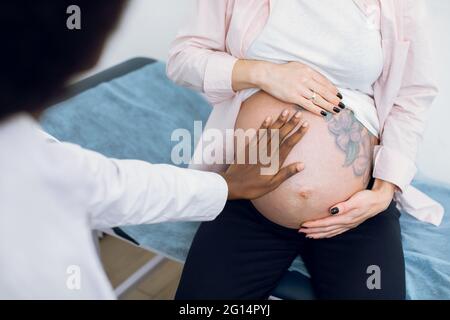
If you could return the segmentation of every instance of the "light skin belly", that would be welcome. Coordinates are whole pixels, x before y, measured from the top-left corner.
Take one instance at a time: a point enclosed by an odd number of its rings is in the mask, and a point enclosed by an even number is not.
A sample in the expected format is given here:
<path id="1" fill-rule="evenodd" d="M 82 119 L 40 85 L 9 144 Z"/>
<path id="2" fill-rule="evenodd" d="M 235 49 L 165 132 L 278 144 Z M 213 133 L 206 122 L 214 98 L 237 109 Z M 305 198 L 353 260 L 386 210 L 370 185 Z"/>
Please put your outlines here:
<path id="1" fill-rule="evenodd" d="M 343 110 L 339 114 L 326 118 L 317 116 L 305 110 L 302 118 L 309 123 L 309 129 L 306 135 L 293 149 L 286 160 L 284 166 L 299 161 L 305 163 L 305 170 L 286 181 L 275 190 L 261 198 L 251 201 L 260 213 L 270 220 L 285 227 L 297 229 L 304 222 L 329 216 L 331 207 L 339 202 L 344 201 L 357 192 L 366 188 L 372 172 L 371 168 L 373 149 L 377 141 L 358 121 L 350 110 Z M 299 110 L 296 106 L 282 102 L 264 92 L 258 92 L 243 103 L 235 125 L 236 129 L 257 129 L 268 115 L 275 119 L 284 109 Z"/>

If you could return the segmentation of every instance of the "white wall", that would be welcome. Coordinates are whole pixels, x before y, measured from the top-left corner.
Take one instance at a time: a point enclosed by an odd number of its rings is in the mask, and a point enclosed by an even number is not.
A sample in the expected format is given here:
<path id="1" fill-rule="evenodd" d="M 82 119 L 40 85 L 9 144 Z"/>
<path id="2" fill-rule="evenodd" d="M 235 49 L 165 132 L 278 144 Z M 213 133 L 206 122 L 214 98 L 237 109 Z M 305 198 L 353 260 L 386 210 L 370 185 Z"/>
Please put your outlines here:
<path id="1" fill-rule="evenodd" d="M 167 51 L 170 43 L 174 37 L 180 24 L 194 4 L 195 0 L 132 0 L 129 7 L 116 34 L 112 37 L 98 66 L 93 73 L 135 56 L 146 56 L 166 60 Z M 418 159 L 419 168 L 425 174 L 435 179 L 450 183 L 450 137 L 448 129 L 450 125 L 450 62 L 448 58 L 450 54 L 450 1 L 446 0 L 427 0 L 430 12 L 432 32 L 431 37 L 434 44 L 434 57 L 441 93 L 433 107 L 425 137 Z"/>
<path id="2" fill-rule="evenodd" d="M 124 15 L 117 31 L 111 38 L 106 48 L 103 56 L 97 67 L 88 74 L 92 74 L 130 58 L 139 56 L 150 57 L 160 60 L 166 60 L 168 49 L 171 42 L 174 39 L 180 25 L 195 4 L 195 0 L 130 0 L 130 3 Z"/>
<path id="3" fill-rule="evenodd" d="M 435 179 L 450 183 L 450 95 L 450 63 L 449 59 L 450 55 L 450 1 L 446 0 L 428 0 L 432 31 L 431 36 L 433 47 L 433 56 L 437 78 L 440 89 L 440 94 L 433 105 L 423 144 L 421 146 L 418 158 L 419 169 L 425 174 Z"/>

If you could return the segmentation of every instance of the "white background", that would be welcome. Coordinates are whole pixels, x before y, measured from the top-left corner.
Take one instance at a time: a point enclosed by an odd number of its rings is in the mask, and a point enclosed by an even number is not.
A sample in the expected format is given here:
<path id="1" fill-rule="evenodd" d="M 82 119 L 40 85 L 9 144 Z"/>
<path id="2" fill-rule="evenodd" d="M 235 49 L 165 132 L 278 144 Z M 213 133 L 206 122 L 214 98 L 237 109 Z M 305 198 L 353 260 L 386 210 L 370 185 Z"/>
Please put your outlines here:
<path id="1" fill-rule="evenodd" d="M 110 40 L 99 65 L 92 72 L 96 72 L 132 57 L 140 56 L 151 57 L 161 60 L 166 60 L 168 48 L 176 33 L 178 28 L 195 4 L 195 0 L 131 0 L 129 6 L 117 31 Z M 450 0 L 427 0 L 432 31 L 430 35 L 433 42 L 435 67 L 441 92 L 432 109 L 425 137 L 418 158 L 420 172 L 432 178 L 450 183 L 450 108 L 448 104 L 450 96 Z"/>

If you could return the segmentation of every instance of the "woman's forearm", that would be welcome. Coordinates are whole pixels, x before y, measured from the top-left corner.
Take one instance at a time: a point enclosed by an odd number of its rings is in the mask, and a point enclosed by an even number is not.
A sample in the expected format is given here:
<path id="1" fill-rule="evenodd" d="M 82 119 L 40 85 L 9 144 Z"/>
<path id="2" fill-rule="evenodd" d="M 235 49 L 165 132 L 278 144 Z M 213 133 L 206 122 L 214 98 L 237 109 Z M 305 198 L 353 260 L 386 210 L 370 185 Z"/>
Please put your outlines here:
<path id="1" fill-rule="evenodd" d="M 238 60 L 235 64 L 233 69 L 232 76 L 232 87 L 235 92 L 251 88 L 262 88 L 264 80 L 269 72 L 271 63 L 270 62 L 251 60 Z"/>
<path id="2" fill-rule="evenodd" d="M 394 196 L 394 194 L 397 188 L 394 184 L 384 180 L 378 179 L 376 178 L 373 185 L 372 190 L 373 191 L 377 193 L 376 201 L 377 199 L 377 201 L 380 205 L 383 211 L 388 204 L 390 204 Z"/>

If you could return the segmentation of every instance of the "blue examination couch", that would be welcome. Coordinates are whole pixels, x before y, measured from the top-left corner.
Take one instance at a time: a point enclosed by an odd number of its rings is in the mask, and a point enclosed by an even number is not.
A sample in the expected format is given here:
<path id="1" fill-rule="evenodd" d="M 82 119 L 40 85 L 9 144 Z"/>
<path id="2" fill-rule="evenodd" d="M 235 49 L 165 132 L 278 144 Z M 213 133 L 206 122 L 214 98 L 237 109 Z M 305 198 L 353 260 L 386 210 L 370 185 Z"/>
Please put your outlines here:
<path id="1" fill-rule="evenodd" d="M 171 134 L 174 129 L 183 128 L 193 131 L 193 120 L 206 121 L 210 112 L 210 107 L 201 95 L 175 85 L 166 78 L 164 64 L 150 59 L 135 58 L 73 85 L 66 96 L 42 116 L 41 122 L 45 130 L 59 139 L 79 144 L 83 147 L 101 152 L 107 156 L 122 159 L 138 159 L 156 163 L 171 163 L 170 159 L 171 149 L 177 142 L 171 142 Z M 401 218 L 402 234 L 406 265 L 407 295 L 408 299 L 450 299 L 450 216 L 446 214 L 441 227 L 437 227 L 417 221 L 404 213 Z M 139 246 L 180 262 L 184 261 L 199 223 L 166 223 L 151 225 L 128 226 L 114 229 L 114 234 Z M 287 272 L 271 296 L 283 299 L 315 299 L 308 273 L 299 257 Z M 424 191 L 444 205 L 448 213 L 450 209 L 450 186 L 420 178 L 414 181 L 415 186 Z"/>

